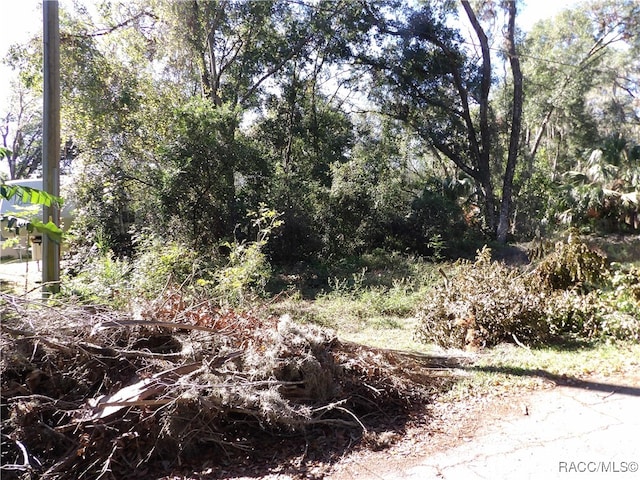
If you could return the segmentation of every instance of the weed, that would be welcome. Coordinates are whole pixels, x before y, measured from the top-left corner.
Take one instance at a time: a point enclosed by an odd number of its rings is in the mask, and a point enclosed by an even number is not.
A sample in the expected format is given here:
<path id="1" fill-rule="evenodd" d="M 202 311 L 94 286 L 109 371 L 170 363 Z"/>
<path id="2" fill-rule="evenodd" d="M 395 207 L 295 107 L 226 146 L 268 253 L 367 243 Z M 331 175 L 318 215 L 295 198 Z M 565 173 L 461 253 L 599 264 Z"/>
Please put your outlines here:
<path id="1" fill-rule="evenodd" d="M 335 277 L 327 279 L 332 296 L 352 296 L 357 297 L 364 289 L 364 285 L 367 268 L 365 267 L 358 272 L 351 275 L 351 279 Z"/>
<path id="2" fill-rule="evenodd" d="M 128 306 L 130 296 L 128 292 L 130 283 L 131 265 L 125 260 L 117 259 L 112 254 L 108 253 L 94 257 L 89 265 L 76 277 L 63 279 L 61 291 L 61 295 L 75 297 L 86 303 L 104 304 L 118 309 Z"/>
<path id="3" fill-rule="evenodd" d="M 410 274 L 411 264 L 406 258 L 396 254 L 389 254 L 386 258 L 380 251 L 374 256 L 369 256 L 351 264 L 352 272 L 343 271 L 344 277 L 335 276 L 329 281 L 330 289 L 317 295 L 314 301 L 306 300 L 299 294 L 288 295 L 285 299 L 269 305 L 269 312 L 277 316 L 288 312 L 295 318 L 306 322 L 310 322 L 336 330 L 340 338 L 372 346 L 400 349 L 419 350 L 424 348 L 414 339 L 415 321 L 414 316 L 429 286 L 423 284 Z M 430 269 L 419 261 L 420 265 L 415 269 L 420 272 Z M 421 279 L 430 276 L 418 274 Z"/>
<path id="4" fill-rule="evenodd" d="M 447 245 L 441 234 L 438 233 L 431 236 L 428 243 L 428 248 L 434 251 L 432 255 L 433 260 L 437 262 L 441 262 L 445 258 L 444 253 L 446 251 Z"/>
<path id="5" fill-rule="evenodd" d="M 214 276 L 215 285 L 213 291 L 214 295 L 224 304 L 231 305 L 239 305 L 245 303 L 249 294 L 263 294 L 267 283 L 272 273 L 270 264 L 263 250 L 274 230 L 281 226 L 283 222 L 279 219 L 280 215 L 275 210 L 269 209 L 262 203 L 258 211 L 248 213 L 253 225 L 257 230 L 256 240 L 252 242 L 245 242 L 236 240 L 222 244 L 230 250 L 228 265 L 218 270 Z"/>
<path id="6" fill-rule="evenodd" d="M 206 261 L 196 255 L 194 251 L 179 243 L 165 243 L 156 238 L 148 238 L 141 247 L 139 255 L 133 264 L 132 287 L 135 291 L 134 295 L 149 299 L 154 298 L 162 294 L 169 283 L 184 286 L 191 283 L 195 279 L 206 278 L 208 275 Z"/>

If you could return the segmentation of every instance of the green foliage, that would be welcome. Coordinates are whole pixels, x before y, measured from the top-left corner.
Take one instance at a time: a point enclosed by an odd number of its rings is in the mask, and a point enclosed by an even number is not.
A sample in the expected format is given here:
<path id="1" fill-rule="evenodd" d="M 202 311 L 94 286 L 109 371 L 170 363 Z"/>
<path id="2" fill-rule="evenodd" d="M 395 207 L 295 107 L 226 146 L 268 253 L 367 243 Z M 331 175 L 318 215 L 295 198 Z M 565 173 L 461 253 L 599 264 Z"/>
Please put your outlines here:
<path id="1" fill-rule="evenodd" d="M 435 262 L 441 261 L 445 258 L 443 253 L 446 249 L 446 243 L 440 233 L 435 233 L 430 237 L 427 246 L 434 251 L 431 257 Z"/>
<path id="2" fill-rule="evenodd" d="M 620 136 L 605 138 L 603 148 L 593 150 L 584 164 L 575 169 L 565 172 L 561 178 L 560 199 L 561 208 L 555 214 L 564 222 L 589 231 L 600 232 L 631 232 L 640 230 L 640 203 L 637 190 L 638 181 L 640 174 L 635 157 L 635 146 Z"/>
<path id="3" fill-rule="evenodd" d="M 110 252 L 105 254 L 93 256 L 90 262 L 84 268 L 82 272 L 71 278 L 66 278 L 62 281 L 60 295 L 79 299 L 82 303 L 104 305 L 119 309 L 127 307 L 131 299 L 130 281 L 132 268 L 128 260 L 118 259 Z"/>
<path id="4" fill-rule="evenodd" d="M 561 185 L 552 179 L 553 174 L 549 166 L 540 161 L 536 164 L 536 168 L 531 172 L 522 173 L 517 180 L 520 184 L 515 200 L 517 207 L 515 213 L 515 221 L 517 225 L 516 237 L 528 240 L 546 231 L 556 223 L 555 213 L 565 211 L 564 191 Z"/>
<path id="5" fill-rule="evenodd" d="M 39 94 L 28 90 L 16 82 L 12 82 L 10 89 L 7 93 L 8 107 L 7 112 L 2 114 L 4 119 L 3 130 L 3 142 L 5 146 L 10 145 L 11 149 L 2 147 L 5 152 L 0 151 L 0 159 L 4 158 L 8 167 L 9 178 L 14 180 L 25 179 L 36 176 L 41 172 L 43 156 L 42 145 L 43 126 L 42 121 L 42 104 Z M 63 156 L 61 160 L 61 172 L 67 166 L 66 161 L 72 149 L 65 145 L 63 149 Z"/>
<path id="6" fill-rule="evenodd" d="M 317 266 L 308 272 L 297 272 L 296 278 L 284 295 L 279 295 L 277 302 L 269 303 L 269 311 L 277 315 L 289 313 L 304 321 L 318 324 L 335 329 L 341 338 L 388 348 L 391 340 L 394 348 L 404 348 L 417 349 L 421 347 L 413 340 L 414 316 L 429 286 L 433 284 L 437 275 L 435 266 L 419 257 L 378 249 L 358 257 L 343 258 L 322 267 Z M 393 340 L 379 333 L 390 329 Z M 313 289 L 305 282 L 314 283 Z M 328 276 L 327 284 L 322 280 Z M 323 286 L 323 291 L 316 292 Z"/>
<path id="7" fill-rule="evenodd" d="M 590 292 L 586 294 L 581 294 L 574 290 L 560 290 L 548 292 L 548 302 L 546 308 L 548 321 L 552 335 L 557 339 L 564 337 L 590 339 L 596 337 L 602 333 L 600 326 L 604 314 L 609 311 L 608 306 L 601 301 L 600 292 Z"/>
<path id="8" fill-rule="evenodd" d="M 596 327 L 594 334 L 598 336 L 640 341 L 640 268 L 615 263 L 611 265 L 610 288 L 600 292 L 599 299 L 604 313 Z"/>
<path id="9" fill-rule="evenodd" d="M 183 286 L 186 290 L 194 283 L 194 279 L 205 279 L 209 277 L 206 261 L 201 257 L 194 250 L 176 242 L 164 242 L 157 238 L 152 237 L 143 239 L 138 246 L 138 255 L 133 262 L 132 283 L 135 294 L 150 299 L 160 296 L 168 287 Z"/>
<path id="10" fill-rule="evenodd" d="M 41 190 L 21 185 L 9 185 L 4 183 L 0 185 L 0 197 L 9 200 L 16 198 L 23 203 L 27 203 L 40 205 L 44 205 L 50 207 L 54 205 L 58 207 L 62 207 L 63 201 L 60 197 L 58 197 Z"/>
<path id="11" fill-rule="evenodd" d="M 109 304 L 120 308 L 141 298 L 152 299 L 161 297 L 169 291 L 179 290 L 182 295 L 188 297 L 211 297 L 225 305 L 236 305 L 244 304 L 264 292 L 264 288 L 271 275 L 271 267 L 263 250 L 271 234 L 282 224 L 278 213 L 262 204 L 257 211 L 249 212 L 252 228 L 256 229 L 256 240 L 249 242 L 236 240 L 232 242 L 222 242 L 221 246 L 229 250 L 229 258 L 223 266 L 218 254 L 206 256 L 190 247 L 174 241 L 167 242 L 147 232 L 138 235 L 136 240 L 137 254 L 134 259 L 118 258 L 108 248 L 100 252 L 97 245 L 87 257 L 91 259 L 83 265 L 77 265 L 74 278 L 70 279 L 63 294 L 80 296 L 83 300 Z"/>
<path id="12" fill-rule="evenodd" d="M 53 205 L 61 208 L 63 202 L 62 198 L 50 194 L 44 191 L 26 186 L 16 185 L 9 185 L 2 183 L 0 186 L 0 198 L 7 200 L 17 199 L 20 202 L 35 205 L 43 205 L 50 207 Z M 22 227 L 26 228 L 29 232 L 37 231 L 48 236 L 53 241 L 61 244 L 63 232 L 61 228 L 53 223 L 51 220 L 45 223 L 38 219 L 33 217 L 26 217 L 25 215 L 6 213 L 0 219 L 7 222 L 6 228 L 17 230 Z"/>
<path id="13" fill-rule="evenodd" d="M 456 16 L 456 2 L 420 2 L 407 4 L 384 0 L 365 5 L 359 2 L 112 2 L 93 11 L 76 2 L 61 9 L 61 42 L 64 158 L 75 158 L 77 237 L 91 246 L 99 239 L 119 257 L 133 256 L 130 232 L 148 225 L 157 236 L 169 236 L 206 256 L 219 242 L 251 237 L 244 231 L 234 232 L 245 211 L 264 201 L 283 214 L 284 223 L 263 251 L 281 263 L 359 255 L 377 248 L 415 252 L 438 259 L 457 254 L 459 243 L 468 233 L 462 209 L 505 194 L 502 166 L 512 103 L 507 97 L 508 83 L 496 88 L 476 58 L 461 46 L 459 34 L 447 19 Z M 562 216 L 585 228 L 602 228 L 612 223 L 628 230 L 638 229 L 638 152 L 633 94 L 638 74 L 637 58 L 637 1 L 597 2 L 571 10 L 538 25 L 521 40 L 526 96 L 524 144 L 516 213 L 516 234 L 531 235 L 538 226 L 550 226 Z M 12 46 L 5 61 L 19 71 L 28 117 L 19 139 L 29 151 L 6 144 L 0 155 L 32 160 L 28 171 L 37 172 L 39 117 L 27 103 L 41 95 L 42 52 L 37 38 L 27 44 Z M 381 115 L 356 113 L 349 105 L 364 94 Z M 564 172 L 616 173 L 598 184 L 586 176 L 580 182 Z M 501 8 L 490 10 L 477 9 L 483 25 L 502 21 Z M 447 180 L 463 177 L 472 189 L 452 195 Z M 601 150 L 600 171 L 587 163 L 584 151 Z M 538 131 L 542 134 L 537 155 L 528 155 Z M 107 35 L 93 35 L 105 25 L 114 26 Z M 493 90 L 484 102 L 484 86 Z M 611 48 L 622 41 L 626 48 Z M 483 127 L 483 112 L 490 112 Z"/>
<path id="14" fill-rule="evenodd" d="M 372 287 L 365 290 L 361 293 L 359 297 L 362 302 L 371 306 L 372 312 L 372 317 L 396 317 L 405 318 L 409 317 L 415 313 L 417 305 L 421 300 L 421 296 L 420 292 L 422 288 L 414 282 L 407 279 L 402 278 L 393 281 L 391 288 Z"/>
<path id="15" fill-rule="evenodd" d="M 639 226 L 637 205 L 632 209 L 620 209 L 616 197 L 610 190 L 623 194 L 633 192 L 638 183 L 628 182 L 629 173 L 637 170 L 637 162 L 624 161 L 633 156 L 633 144 L 637 137 L 633 121 L 635 117 L 633 88 L 637 83 L 638 67 L 628 65 L 627 57 L 636 55 L 639 5 L 633 0 L 588 2 L 578 8 L 566 9 L 554 17 L 537 23 L 527 35 L 522 46 L 523 67 L 525 74 L 525 126 L 533 134 L 527 135 L 526 144 L 531 156 L 528 175 L 535 177 L 544 169 L 547 173 L 546 182 L 533 178 L 533 184 L 523 188 L 530 191 L 523 200 L 521 221 L 517 222 L 525 235 L 532 217 L 547 219 L 551 228 L 557 222 L 576 226 L 588 231 L 632 231 Z M 603 155 L 588 155 L 598 150 Z"/>
<path id="16" fill-rule="evenodd" d="M 224 304 L 237 305 L 247 302 L 249 294 L 262 292 L 271 275 L 271 268 L 258 242 L 242 243 L 236 242 L 223 244 L 231 250 L 228 265 L 215 273 L 215 279 L 216 283 L 213 291 L 215 296 L 221 299 Z"/>
<path id="17" fill-rule="evenodd" d="M 349 294 L 355 291 L 361 293 L 369 288 L 376 289 L 389 290 L 397 286 L 402 285 L 412 291 L 416 291 L 425 286 L 432 285 L 439 277 L 437 270 L 438 266 L 425 257 L 398 252 L 391 252 L 378 248 L 359 256 L 343 258 L 335 261 L 331 261 L 324 265 L 324 272 L 317 274 L 326 276 L 333 285 L 340 285 L 345 294 Z M 328 285 L 327 292 L 332 293 L 335 289 Z"/>
<path id="18" fill-rule="evenodd" d="M 357 221 L 352 217 L 367 215 L 360 203 L 350 205 L 351 216 L 343 218 L 335 208 L 334 185 L 339 181 L 336 172 L 341 170 L 353 141 L 352 120 L 334 105 L 310 82 L 297 81 L 294 77 L 289 84 L 284 84 L 281 95 L 272 95 L 268 103 L 269 109 L 265 117 L 253 128 L 252 137 L 266 147 L 265 155 L 270 165 L 269 184 L 264 198 L 279 211 L 283 213 L 284 225 L 270 245 L 269 250 L 274 259 L 288 261 L 308 258 L 321 252 L 334 252 L 341 247 L 346 247 L 358 242 L 351 233 Z M 364 188 L 359 185 L 354 197 Z M 351 241 L 343 241 L 346 236 Z"/>
<path id="19" fill-rule="evenodd" d="M 173 130 L 174 140 L 166 146 L 158 179 L 160 183 L 159 202 L 162 215 L 158 219 L 164 223 L 164 229 L 170 229 L 180 240 L 190 244 L 198 250 L 205 250 L 221 239 L 230 237 L 239 218 L 239 196 L 241 187 L 257 193 L 260 189 L 258 182 L 262 165 L 256 146 L 240 133 L 236 131 L 239 120 L 239 111 L 225 106 L 218 107 L 205 100 L 194 100 L 176 111 Z"/>
<path id="20" fill-rule="evenodd" d="M 76 172 L 71 194 L 73 198 L 75 220 L 72 228 L 74 251 L 80 251 L 98 243 L 102 245 L 105 251 L 113 251 L 118 257 L 131 256 L 132 242 L 130 231 L 134 218 L 132 210 L 131 198 L 124 173 L 117 162 L 110 162 L 106 161 L 94 164 L 83 164 Z"/>
<path id="21" fill-rule="evenodd" d="M 415 232 L 412 241 L 411 249 L 419 253 L 430 255 L 437 259 L 442 259 L 448 246 L 455 246 L 465 234 L 466 228 L 463 211 L 456 198 L 448 194 L 442 182 L 434 178 L 427 181 L 420 196 L 413 201 L 411 212 L 408 218 L 408 231 Z"/>
<path id="22" fill-rule="evenodd" d="M 616 263 L 611 265 L 612 268 L 611 283 L 613 289 L 619 296 L 625 300 L 640 302 L 640 268 L 631 266 L 626 266 Z"/>
<path id="23" fill-rule="evenodd" d="M 0 217 L 0 220 L 6 222 L 6 227 L 8 230 L 12 230 L 18 235 L 20 229 L 25 228 L 29 233 L 38 232 L 45 235 L 53 241 L 59 244 L 63 241 L 63 230 L 51 221 L 45 223 L 34 217 L 26 218 L 23 214 L 19 215 L 5 214 Z"/>
<path id="24" fill-rule="evenodd" d="M 356 297 L 360 295 L 363 291 L 365 289 L 364 282 L 366 271 L 366 267 L 359 272 L 351 274 L 351 279 L 335 277 L 328 279 L 329 288 L 330 288 L 331 295 Z"/>
<path id="25" fill-rule="evenodd" d="M 249 212 L 249 216 L 252 220 L 252 226 L 257 229 L 256 240 L 251 242 L 240 241 L 224 242 L 222 245 L 230 250 L 228 264 L 215 272 L 213 293 L 223 304 L 234 305 L 243 304 L 249 300 L 250 295 L 263 294 L 266 285 L 271 275 L 271 267 L 263 250 L 274 231 L 282 225 L 279 214 L 274 210 L 268 208 L 262 203 L 257 211 Z M 200 281 L 201 285 L 205 286 L 207 282 Z"/>
<path id="26" fill-rule="evenodd" d="M 548 320 L 554 335 L 559 337 L 569 335 L 577 338 L 590 339 L 597 339 L 640 340 L 640 302 L 630 299 L 624 294 L 619 291 L 593 291 L 586 294 L 580 294 L 574 290 L 551 292 L 549 296 L 548 315 Z"/>
<path id="27" fill-rule="evenodd" d="M 402 278 L 392 280 L 392 286 L 378 285 L 365 285 L 372 280 L 366 278 L 365 270 L 358 273 L 353 273 L 351 277 L 335 278 L 330 281 L 330 290 L 319 294 L 311 305 L 303 301 L 285 303 L 287 310 L 300 308 L 299 316 L 305 320 L 335 329 L 342 335 L 355 335 L 371 329 L 383 329 L 387 328 L 400 329 L 414 314 L 424 295 L 424 286 L 413 280 Z"/>

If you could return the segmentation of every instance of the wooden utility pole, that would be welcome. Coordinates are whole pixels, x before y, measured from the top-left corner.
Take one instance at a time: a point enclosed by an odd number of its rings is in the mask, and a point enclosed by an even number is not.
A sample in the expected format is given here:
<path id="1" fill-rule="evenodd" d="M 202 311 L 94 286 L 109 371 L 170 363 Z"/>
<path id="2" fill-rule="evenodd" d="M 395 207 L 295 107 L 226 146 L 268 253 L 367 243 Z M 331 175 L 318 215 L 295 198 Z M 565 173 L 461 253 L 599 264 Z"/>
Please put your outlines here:
<path id="1" fill-rule="evenodd" d="M 43 0 L 43 45 L 44 53 L 43 74 L 44 78 L 43 101 L 43 191 L 59 197 L 60 173 L 59 161 L 60 157 L 60 48 L 58 0 Z M 59 291 L 60 275 L 60 245 L 52 240 L 47 235 L 43 235 L 42 256 L 42 293 L 44 299 Z M 53 221 L 56 225 L 60 225 L 60 212 L 58 206 L 43 207 L 43 222 Z"/>

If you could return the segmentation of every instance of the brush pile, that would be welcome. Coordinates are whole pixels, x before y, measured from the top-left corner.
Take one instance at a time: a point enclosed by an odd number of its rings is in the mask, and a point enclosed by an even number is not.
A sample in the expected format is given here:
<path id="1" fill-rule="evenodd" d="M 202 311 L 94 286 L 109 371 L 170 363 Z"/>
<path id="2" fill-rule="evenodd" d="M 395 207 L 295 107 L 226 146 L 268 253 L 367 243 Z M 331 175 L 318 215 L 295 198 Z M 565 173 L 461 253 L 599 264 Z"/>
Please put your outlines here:
<path id="1" fill-rule="evenodd" d="M 289 316 L 262 319 L 249 313 L 218 309 L 206 302 L 188 303 L 175 291 L 134 314 L 69 304 L 52 306 L 5 294 L 0 295 L 2 400 L 2 478 L 82 479 L 153 478 L 179 468 L 203 468 L 204 463 L 215 470 L 217 463 L 229 463 L 239 451 L 246 459 L 264 447 L 265 439 L 308 438 L 315 431 L 341 431 L 350 445 L 369 435 L 381 421 L 400 418 L 426 404 L 430 394 L 445 382 L 438 373 L 416 363 L 412 369 L 397 356 L 339 342 L 332 333 L 312 326 L 296 324 Z"/>

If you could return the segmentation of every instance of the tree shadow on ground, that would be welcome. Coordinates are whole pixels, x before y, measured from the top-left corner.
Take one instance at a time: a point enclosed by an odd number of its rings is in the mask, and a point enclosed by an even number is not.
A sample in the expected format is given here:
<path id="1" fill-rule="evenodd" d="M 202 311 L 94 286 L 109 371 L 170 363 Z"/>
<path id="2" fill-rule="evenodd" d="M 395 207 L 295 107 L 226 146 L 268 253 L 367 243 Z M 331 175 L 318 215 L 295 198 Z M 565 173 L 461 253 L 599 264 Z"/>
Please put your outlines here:
<path id="1" fill-rule="evenodd" d="M 640 387 L 624 385 L 612 384 L 598 381 L 581 379 L 571 376 L 555 374 L 542 369 L 530 369 L 518 367 L 502 366 L 469 366 L 464 368 L 469 371 L 491 373 L 498 373 L 520 377 L 538 377 L 549 381 L 559 386 L 603 392 L 611 394 L 619 394 L 635 396 L 640 396 Z"/>
<path id="2" fill-rule="evenodd" d="M 599 342 L 574 336 L 565 335 L 565 336 L 554 339 L 543 344 L 543 347 L 555 352 L 575 352 L 584 350 L 597 348 Z"/>

